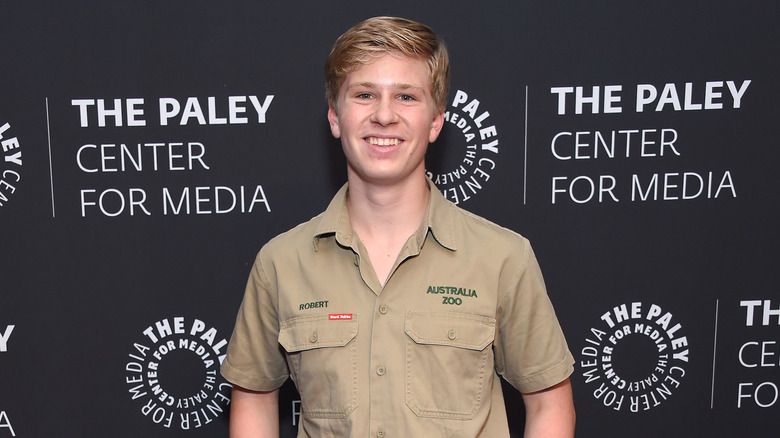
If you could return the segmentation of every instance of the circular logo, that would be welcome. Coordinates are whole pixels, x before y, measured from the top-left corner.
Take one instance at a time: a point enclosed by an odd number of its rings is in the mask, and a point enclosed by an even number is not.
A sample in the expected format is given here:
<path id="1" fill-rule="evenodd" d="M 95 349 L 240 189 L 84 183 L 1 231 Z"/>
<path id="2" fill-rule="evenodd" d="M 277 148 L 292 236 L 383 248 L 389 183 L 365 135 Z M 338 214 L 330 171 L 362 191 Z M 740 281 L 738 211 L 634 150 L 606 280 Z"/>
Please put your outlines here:
<path id="1" fill-rule="evenodd" d="M 139 400 L 141 413 L 155 423 L 167 428 L 186 430 L 200 428 L 225 415 L 232 388 L 219 374 L 219 368 L 225 356 L 222 352 L 228 340 L 220 339 L 216 329 L 208 326 L 201 320 L 176 317 L 155 322 L 143 331 L 144 341 L 134 342 L 125 368 L 126 380 L 132 400 Z"/>
<path id="2" fill-rule="evenodd" d="M 490 178 L 497 165 L 497 159 L 499 152 L 499 140 L 497 128 L 490 120 L 490 113 L 480 106 L 480 101 L 471 97 L 464 91 L 457 89 L 452 101 L 444 113 L 444 126 L 440 135 L 440 142 L 428 148 L 426 160 L 426 173 L 446 198 L 455 204 L 467 201 L 482 190 Z"/>
<path id="3" fill-rule="evenodd" d="M 10 123 L 4 123 L 0 122 L 0 153 L 2 157 L 0 161 L 0 208 L 5 207 L 15 192 L 18 185 L 21 180 L 22 154 L 20 143 L 17 137 L 12 134 Z"/>
<path id="4" fill-rule="evenodd" d="M 642 412 L 657 407 L 671 397 L 680 385 L 685 375 L 689 351 L 687 338 L 682 335 L 682 325 L 674 320 L 672 314 L 655 304 L 646 305 L 640 302 L 619 305 L 601 316 L 602 325 L 590 329 L 581 352 L 580 365 L 582 376 L 593 389 L 592 395 L 606 407 L 617 411 Z"/>

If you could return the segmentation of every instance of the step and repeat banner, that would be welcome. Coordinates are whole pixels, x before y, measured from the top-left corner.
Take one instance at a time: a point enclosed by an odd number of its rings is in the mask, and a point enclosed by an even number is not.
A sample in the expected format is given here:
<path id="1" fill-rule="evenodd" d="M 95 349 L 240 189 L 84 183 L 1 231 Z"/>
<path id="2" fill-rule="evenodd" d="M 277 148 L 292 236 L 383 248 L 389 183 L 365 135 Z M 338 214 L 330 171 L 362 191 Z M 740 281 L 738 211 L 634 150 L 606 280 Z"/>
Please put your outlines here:
<path id="1" fill-rule="evenodd" d="M 391 6 L 370 2 L 52 2 L 18 1 L 0 5 L 0 368 L 0 437 L 227 437 L 231 386 L 218 374 L 255 252 L 271 237 L 321 212 L 345 179 L 344 158 L 327 125 L 322 68 L 333 40 L 353 24 L 373 15 L 399 15 L 430 24 L 447 43 L 452 58 L 452 83 L 441 138 L 429 148 L 428 173 L 449 201 L 527 236 L 533 243 L 577 366 L 572 378 L 580 437 L 775 437 L 780 409 L 780 225 L 779 137 L 780 6 L 772 2 L 397 2 Z M 281 436 L 294 437 L 301 409 L 291 381 L 280 394 Z M 523 435 L 522 398 L 506 386 L 513 437 Z"/>

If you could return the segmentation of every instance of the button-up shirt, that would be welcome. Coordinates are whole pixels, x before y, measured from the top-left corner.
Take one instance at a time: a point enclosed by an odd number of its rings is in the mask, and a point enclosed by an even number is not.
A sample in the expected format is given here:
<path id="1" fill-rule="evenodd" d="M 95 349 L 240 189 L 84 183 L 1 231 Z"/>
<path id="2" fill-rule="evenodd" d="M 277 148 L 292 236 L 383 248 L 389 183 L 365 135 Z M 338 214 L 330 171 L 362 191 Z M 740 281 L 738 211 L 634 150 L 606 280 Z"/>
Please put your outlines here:
<path id="1" fill-rule="evenodd" d="M 278 389 L 290 374 L 300 394 L 302 411 L 298 437 L 509 437 L 500 375 L 521 392 L 535 392 L 565 380 L 573 370 L 573 360 L 546 292 L 541 272 L 526 238 L 452 205 L 428 180 L 431 191 L 428 209 L 419 229 L 407 239 L 383 287 L 378 280 L 362 242 L 351 227 L 347 209 L 348 185 L 343 186 L 324 213 L 271 240 L 260 250 L 249 279 L 222 371 L 228 381 L 253 391 Z"/>

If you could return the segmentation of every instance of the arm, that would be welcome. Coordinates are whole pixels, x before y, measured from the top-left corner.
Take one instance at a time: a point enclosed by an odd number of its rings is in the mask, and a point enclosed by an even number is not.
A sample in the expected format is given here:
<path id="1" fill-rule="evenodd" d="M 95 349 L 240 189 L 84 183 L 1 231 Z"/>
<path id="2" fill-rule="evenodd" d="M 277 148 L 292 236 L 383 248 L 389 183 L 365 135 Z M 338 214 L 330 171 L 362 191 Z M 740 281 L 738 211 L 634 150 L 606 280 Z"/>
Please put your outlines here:
<path id="1" fill-rule="evenodd" d="M 279 438 L 279 431 L 278 400 L 279 389 L 266 392 L 257 392 L 234 386 L 232 392 L 230 418 L 230 438 L 243 438 L 247 437 L 258 438 Z"/>
<path id="2" fill-rule="evenodd" d="M 566 380 L 550 388 L 536 392 L 522 394 L 526 410 L 525 438 L 574 438 L 575 414 L 570 379 Z"/>

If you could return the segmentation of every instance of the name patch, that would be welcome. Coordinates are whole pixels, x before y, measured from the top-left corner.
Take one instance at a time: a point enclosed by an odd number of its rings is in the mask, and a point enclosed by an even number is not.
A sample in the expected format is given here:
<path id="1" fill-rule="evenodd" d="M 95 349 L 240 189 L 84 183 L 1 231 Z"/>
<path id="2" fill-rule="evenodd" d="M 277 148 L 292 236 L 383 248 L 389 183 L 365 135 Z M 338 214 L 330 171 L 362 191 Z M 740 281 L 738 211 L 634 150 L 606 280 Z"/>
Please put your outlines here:
<path id="1" fill-rule="evenodd" d="M 304 310 L 318 308 L 327 308 L 328 306 L 328 300 L 324 300 L 326 301 L 319 301 L 300 304 L 299 309 L 300 310 Z"/>

